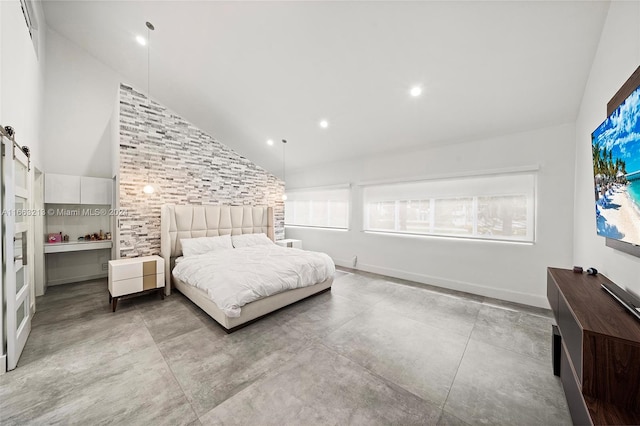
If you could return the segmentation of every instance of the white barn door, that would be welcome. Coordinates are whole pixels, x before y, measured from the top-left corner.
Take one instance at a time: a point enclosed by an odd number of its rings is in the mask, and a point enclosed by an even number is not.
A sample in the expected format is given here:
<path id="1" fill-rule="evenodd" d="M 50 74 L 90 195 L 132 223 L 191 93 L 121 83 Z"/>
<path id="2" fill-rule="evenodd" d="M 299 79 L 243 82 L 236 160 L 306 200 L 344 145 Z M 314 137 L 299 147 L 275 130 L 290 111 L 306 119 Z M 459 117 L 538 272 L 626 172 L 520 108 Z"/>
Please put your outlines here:
<path id="1" fill-rule="evenodd" d="M 15 369 L 31 329 L 30 290 L 30 276 L 27 264 L 27 247 L 31 237 L 29 228 L 30 218 L 27 214 L 30 208 L 30 192 L 31 180 L 29 166 L 29 159 L 19 147 L 10 139 L 2 134 L 2 195 L 2 201 L 4 213 L 2 217 L 4 235 L 3 242 L 3 280 L 5 289 L 6 305 L 7 357 L 7 370 Z"/>

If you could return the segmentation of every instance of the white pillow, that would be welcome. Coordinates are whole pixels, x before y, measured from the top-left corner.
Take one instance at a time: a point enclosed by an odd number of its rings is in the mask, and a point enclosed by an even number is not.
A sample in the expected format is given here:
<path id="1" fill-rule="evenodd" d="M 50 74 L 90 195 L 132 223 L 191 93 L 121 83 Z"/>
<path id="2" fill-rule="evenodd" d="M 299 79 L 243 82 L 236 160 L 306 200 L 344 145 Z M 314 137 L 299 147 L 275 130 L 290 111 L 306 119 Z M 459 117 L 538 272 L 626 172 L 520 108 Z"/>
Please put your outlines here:
<path id="1" fill-rule="evenodd" d="M 222 236 L 209 237 L 189 238 L 181 239 L 182 250 L 185 257 L 217 251 L 229 249 L 233 249 L 232 241 L 230 235 L 224 235 Z"/>
<path id="2" fill-rule="evenodd" d="M 259 245 L 269 245 L 274 243 L 263 233 L 258 234 L 253 234 L 233 235 L 232 238 L 233 246 L 236 248 L 247 247 Z"/>

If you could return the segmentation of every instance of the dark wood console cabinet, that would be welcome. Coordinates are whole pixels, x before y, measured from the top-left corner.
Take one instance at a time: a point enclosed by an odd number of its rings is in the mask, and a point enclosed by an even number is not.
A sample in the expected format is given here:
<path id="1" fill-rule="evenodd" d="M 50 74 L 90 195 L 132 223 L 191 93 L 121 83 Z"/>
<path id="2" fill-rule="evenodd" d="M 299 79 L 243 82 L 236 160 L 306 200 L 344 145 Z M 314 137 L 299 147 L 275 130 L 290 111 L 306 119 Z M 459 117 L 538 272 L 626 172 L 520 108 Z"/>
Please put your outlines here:
<path id="1" fill-rule="evenodd" d="M 547 296 L 556 320 L 561 337 L 560 364 L 560 376 L 574 424 L 619 424 L 640 425 L 640 321 L 627 312 L 623 307 L 601 288 L 601 283 L 609 280 L 601 274 L 592 276 L 563 269 L 548 268 Z"/>

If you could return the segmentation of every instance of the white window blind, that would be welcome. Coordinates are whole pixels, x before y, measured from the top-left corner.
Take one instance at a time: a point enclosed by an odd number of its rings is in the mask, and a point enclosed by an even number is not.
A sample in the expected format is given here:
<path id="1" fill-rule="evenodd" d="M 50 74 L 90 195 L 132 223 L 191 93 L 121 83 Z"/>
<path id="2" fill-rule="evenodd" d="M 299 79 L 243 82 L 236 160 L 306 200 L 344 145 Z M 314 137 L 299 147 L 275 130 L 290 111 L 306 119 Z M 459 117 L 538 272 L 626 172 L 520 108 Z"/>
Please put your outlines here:
<path id="1" fill-rule="evenodd" d="M 471 177 L 368 186 L 363 188 L 364 210 L 364 230 L 369 231 L 462 237 L 533 242 L 534 238 L 535 194 L 535 175 L 531 173 Z"/>
<path id="2" fill-rule="evenodd" d="M 285 225 L 314 227 L 344 229 L 348 229 L 349 215 L 349 202 L 350 192 L 349 188 L 340 188 L 336 189 L 315 189 L 288 191 L 285 203 Z"/>

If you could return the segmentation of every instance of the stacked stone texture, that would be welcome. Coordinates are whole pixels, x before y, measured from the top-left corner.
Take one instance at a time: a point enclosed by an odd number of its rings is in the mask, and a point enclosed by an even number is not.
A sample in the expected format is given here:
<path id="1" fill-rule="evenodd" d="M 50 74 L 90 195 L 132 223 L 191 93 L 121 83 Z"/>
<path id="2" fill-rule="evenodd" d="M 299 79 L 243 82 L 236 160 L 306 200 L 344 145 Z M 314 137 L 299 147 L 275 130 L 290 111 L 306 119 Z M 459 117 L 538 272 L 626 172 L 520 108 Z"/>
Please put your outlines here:
<path id="1" fill-rule="evenodd" d="M 162 204 L 237 205 L 266 205 L 274 207 L 276 240 L 284 238 L 284 204 L 281 199 L 284 192 L 284 182 L 235 152 L 163 106 L 153 101 L 149 104 L 147 97 L 128 86 L 120 85 L 120 118 L 119 173 L 120 208 L 127 211 L 127 215 L 120 217 L 120 230 L 119 237 L 121 257 L 133 257 L 160 254 L 160 208 Z M 142 189 L 149 181 L 155 188 L 154 194 L 145 194 Z"/>

